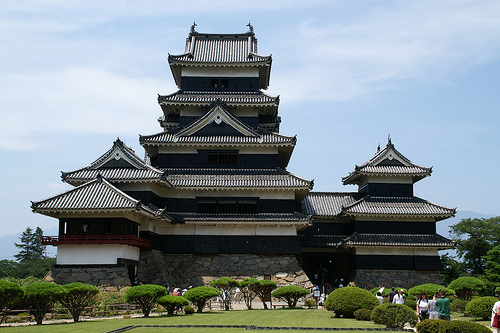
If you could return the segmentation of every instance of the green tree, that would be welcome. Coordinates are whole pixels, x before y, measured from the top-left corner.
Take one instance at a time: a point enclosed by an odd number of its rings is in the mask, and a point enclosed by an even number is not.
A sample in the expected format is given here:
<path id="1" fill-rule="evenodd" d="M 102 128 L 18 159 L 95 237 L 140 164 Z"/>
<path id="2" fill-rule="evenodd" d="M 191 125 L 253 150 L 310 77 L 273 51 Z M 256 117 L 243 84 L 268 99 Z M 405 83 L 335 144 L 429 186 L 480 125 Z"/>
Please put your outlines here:
<path id="1" fill-rule="evenodd" d="M 268 307 L 265 300 L 270 294 L 273 290 L 277 288 L 277 284 L 275 281 L 267 280 L 256 280 L 250 284 L 249 283 L 248 288 L 258 296 L 262 302 L 264 307 L 264 309 L 268 309 Z"/>
<path id="2" fill-rule="evenodd" d="M 500 245 L 500 215 L 489 219 L 481 218 L 467 218 L 450 227 L 450 233 L 455 234 L 453 240 L 457 242 L 457 254 L 463 261 L 466 271 L 475 276 L 483 275 L 486 267 L 486 261 L 485 257 L 488 251 L 497 245 Z"/>
<path id="3" fill-rule="evenodd" d="M 227 311 L 229 311 L 231 306 L 231 299 L 232 291 L 241 284 L 237 281 L 233 279 L 226 277 L 224 277 L 210 282 L 210 286 L 216 288 L 220 290 L 222 294 L 221 295 L 226 312 Z"/>
<path id="4" fill-rule="evenodd" d="M 22 263 L 38 259 L 42 259 L 45 258 L 44 253 L 46 249 L 46 246 L 41 244 L 41 236 L 43 236 L 43 230 L 38 226 L 35 231 L 28 226 L 25 231 L 21 234 L 20 239 L 21 243 L 15 243 L 15 246 L 20 249 L 19 253 L 14 256 L 18 261 Z"/>
<path id="5" fill-rule="evenodd" d="M 19 263 L 12 268 L 10 272 L 9 276 L 18 278 L 22 279 L 31 276 L 38 278 L 44 278 L 51 269 L 56 262 L 56 258 L 44 258 L 40 259 L 36 259 Z"/>
<path id="6" fill-rule="evenodd" d="M 253 278 L 247 278 L 240 282 L 240 286 L 241 294 L 248 309 L 252 310 L 252 302 L 256 296 L 256 294 L 248 287 L 253 283 L 254 283 L 259 280 Z"/>
<path id="7" fill-rule="evenodd" d="M 300 298 L 310 294 L 310 290 L 299 286 L 284 286 L 272 292 L 272 296 L 276 298 L 282 299 L 288 304 L 289 308 L 294 308 Z"/>
<path id="8" fill-rule="evenodd" d="M 0 325 L 3 322 L 8 311 L 24 294 L 23 289 L 16 283 L 3 280 L 0 280 L 0 310 L 3 310 L 3 315 L 0 321 Z"/>
<path id="9" fill-rule="evenodd" d="M 54 303 L 60 300 L 64 296 L 66 292 L 64 288 L 57 284 L 51 283 L 45 281 L 43 282 L 34 283 L 27 285 L 24 289 L 24 302 L 30 314 L 36 318 L 37 325 L 41 325 L 45 314 L 53 307 Z"/>
<path id="10" fill-rule="evenodd" d="M 447 284 L 461 276 L 466 273 L 465 270 L 465 264 L 457 260 L 453 257 L 446 253 L 441 256 L 441 261 L 443 265 L 443 270 L 439 272 L 439 274 L 444 283 Z"/>
<path id="11" fill-rule="evenodd" d="M 222 293 L 217 289 L 212 287 L 206 286 L 200 286 L 191 289 L 184 293 L 183 297 L 187 299 L 197 306 L 197 313 L 201 313 L 207 301 L 211 298 L 219 295 Z"/>
<path id="12" fill-rule="evenodd" d="M 485 274 L 491 282 L 500 282 L 500 245 L 497 245 L 488 251 L 485 257 L 484 257 L 486 261 L 486 269 Z"/>
<path id="13" fill-rule="evenodd" d="M 168 316 L 169 315 L 173 315 L 176 309 L 181 309 L 185 306 L 189 305 L 189 301 L 185 298 L 181 296 L 171 295 L 165 295 L 158 300 L 158 304 L 162 305 L 167 311 Z"/>
<path id="14" fill-rule="evenodd" d="M 144 317 L 149 317 L 150 312 L 153 307 L 161 297 L 165 295 L 167 291 L 165 287 L 151 284 L 145 284 L 132 287 L 128 289 L 125 295 L 125 301 L 137 304 L 141 307 Z"/>
<path id="15" fill-rule="evenodd" d="M 66 291 L 66 295 L 62 298 L 60 302 L 68 309 L 73 318 L 74 322 L 78 322 L 81 312 L 95 300 L 95 296 L 99 293 L 99 289 L 94 286 L 78 282 L 69 284 L 62 286 Z"/>
<path id="16" fill-rule="evenodd" d="M 458 298 L 462 300 L 471 300 L 473 294 L 477 293 L 484 288 L 484 284 L 480 279 L 472 277 L 460 277 L 449 284 L 448 288 L 454 290 Z"/>

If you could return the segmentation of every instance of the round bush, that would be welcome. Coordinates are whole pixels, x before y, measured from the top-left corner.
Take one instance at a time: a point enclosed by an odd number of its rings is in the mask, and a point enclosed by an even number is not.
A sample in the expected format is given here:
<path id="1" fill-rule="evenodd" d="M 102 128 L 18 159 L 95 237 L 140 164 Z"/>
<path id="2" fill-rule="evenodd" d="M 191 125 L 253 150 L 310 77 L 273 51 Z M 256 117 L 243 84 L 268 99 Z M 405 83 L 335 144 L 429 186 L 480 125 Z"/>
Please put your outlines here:
<path id="1" fill-rule="evenodd" d="M 416 300 L 412 300 L 406 299 L 405 304 L 407 306 L 413 309 L 417 309 L 416 308 L 417 303 Z"/>
<path id="2" fill-rule="evenodd" d="M 151 284 L 144 284 L 142 285 L 134 286 L 127 290 L 125 294 L 125 300 L 126 302 L 138 304 L 140 306 L 143 313 L 144 317 L 148 317 L 151 310 L 160 298 L 166 294 L 166 288 L 162 286 Z"/>
<path id="3" fill-rule="evenodd" d="M 468 302 L 465 308 L 465 313 L 469 316 L 477 318 L 481 318 L 485 320 L 490 318 L 492 313 L 492 309 L 494 304 L 498 299 L 494 297 L 478 297 L 480 298 L 475 298 Z"/>
<path id="4" fill-rule="evenodd" d="M 374 295 L 368 291 L 357 287 L 342 287 L 330 293 L 325 303 L 325 308 L 330 311 L 334 311 L 337 316 L 342 316 L 350 318 L 354 317 L 354 312 L 359 309 L 367 309 L 371 310 L 381 303 L 379 301 Z"/>
<path id="5" fill-rule="evenodd" d="M 366 309 L 359 309 L 354 312 L 354 316 L 356 320 L 361 321 L 369 321 L 371 320 L 372 310 Z"/>
<path id="6" fill-rule="evenodd" d="M 184 312 L 186 315 L 190 315 L 194 313 L 195 311 L 193 307 L 189 306 L 185 306 L 184 308 Z"/>
<path id="7" fill-rule="evenodd" d="M 424 320 L 417 324 L 416 327 L 416 331 L 419 333 L 439 333 L 440 327 L 446 323 L 446 321 L 445 320 L 433 319 L 427 319 L 429 320 Z"/>
<path id="8" fill-rule="evenodd" d="M 181 296 L 171 295 L 165 295 L 158 300 L 158 304 L 162 305 L 167 311 L 167 314 L 172 315 L 174 314 L 175 310 L 181 309 L 185 306 L 189 305 L 189 301 L 185 298 Z"/>
<path id="9" fill-rule="evenodd" d="M 386 325 L 387 328 L 403 328 L 408 322 L 412 328 L 417 324 L 418 320 L 418 316 L 414 310 L 407 306 L 402 304 L 397 304 L 388 303 L 379 305 L 373 309 L 372 313 L 371 320 L 378 324 Z"/>
<path id="10" fill-rule="evenodd" d="M 457 297 L 463 300 L 470 300 L 473 295 L 480 291 L 484 287 L 484 283 L 480 280 L 476 278 L 472 277 L 461 277 L 454 280 L 449 284 L 448 288 L 455 290 Z"/>
<path id="11" fill-rule="evenodd" d="M 448 295 L 454 295 L 455 291 L 449 288 L 445 288 L 444 286 L 436 284 L 424 284 L 416 286 L 415 286 L 409 289 L 408 292 L 409 295 L 417 296 L 421 294 L 421 292 L 425 292 L 426 293 L 428 298 L 431 299 L 433 295 L 439 292 L 439 290 L 445 290 L 447 296 Z"/>
<path id="12" fill-rule="evenodd" d="M 312 308 L 316 308 L 317 306 L 317 304 L 315 300 L 313 299 L 309 299 L 304 302 L 304 306 L 310 309 Z"/>
<path id="13" fill-rule="evenodd" d="M 490 329 L 483 325 L 476 323 L 465 321 L 455 320 L 453 321 L 445 321 L 445 323 L 441 325 L 439 333 L 492 333 L 491 329 Z"/>
<path id="14" fill-rule="evenodd" d="M 457 299 L 455 299 L 450 305 L 450 311 L 452 312 L 465 313 L 465 309 L 467 304 L 468 304 L 468 301 Z"/>
<path id="15" fill-rule="evenodd" d="M 187 299 L 197 306 L 197 312 L 200 313 L 202 312 L 206 302 L 211 298 L 217 296 L 221 294 L 221 292 L 215 288 L 207 286 L 200 286 L 191 289 L 184 293 L 183 297 Z"/>

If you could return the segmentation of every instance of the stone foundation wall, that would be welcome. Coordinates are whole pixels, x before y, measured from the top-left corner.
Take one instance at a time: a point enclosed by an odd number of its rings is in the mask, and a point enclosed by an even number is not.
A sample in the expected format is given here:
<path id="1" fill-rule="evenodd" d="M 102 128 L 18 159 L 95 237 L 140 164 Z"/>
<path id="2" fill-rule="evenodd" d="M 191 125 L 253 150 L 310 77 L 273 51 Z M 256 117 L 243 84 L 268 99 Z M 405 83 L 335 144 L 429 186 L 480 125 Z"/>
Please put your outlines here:
<path id="1" fill-rule="evenodd" d="M 130 279 L 129 279 L 126 266 L 98 267 L 76 267 L 54 266 L 44 280 L 61 284 L 67 284 L 77 282 L 93 285 L 98 287 L 102 290 L 114 291 L 131 285 Z"/>
<path id="2" fill-rule="evenodd" d="M 142 251 L 138 271 L 139 282 L 180 287 L 207 285 L 212 281 L 222 277 L 228 277 L 239 280 L 246 278 L 256 278 L 261 279 L 266 275 L 270 275 L 272 280 L 276 281 L 279 286 L 286 285 L 297 285 L 309 288 L 313 286 L 299 264 L 295 256 L 291 255 L 269 255 L 247 254 L 164 254 L 158 250 Z"/>
<path id="3" fill-rule="evenodd" d="M 390 287 L 394 286 L 397 287 L 410 288 L 414 286 L 427 283 L 442 284 L 443 282 L 436 271 L 426 271 L 404 270 L 385 270 L 363 269 L 358 269 L 355 273 L 355 282 L 357 286 L 369 289 L 381 286 Z"/>

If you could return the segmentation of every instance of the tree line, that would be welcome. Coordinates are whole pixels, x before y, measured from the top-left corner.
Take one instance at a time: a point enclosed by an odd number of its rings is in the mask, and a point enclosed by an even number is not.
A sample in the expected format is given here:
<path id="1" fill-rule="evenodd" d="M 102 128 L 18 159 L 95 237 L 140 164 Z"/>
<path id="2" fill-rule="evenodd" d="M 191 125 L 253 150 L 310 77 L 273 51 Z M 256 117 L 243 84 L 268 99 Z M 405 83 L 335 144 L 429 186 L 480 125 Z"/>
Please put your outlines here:
<path id="1" fill-rule="evenodd" d="M 500 216 L 489 218 L 466 218 L 455 224 L 450 227 L 450 233 L 452 236 L 452 240 L 456 242 L 456 255 L 454 256 L 447 254 L 442 255 L 441 258 L 444 268 L 441 277 L 446 284 L 458 278 L 464 276 L 472 276 L 480 278 L 486 282 L 496 285 L 500 284 Z"/>
<path id="2" fill-rule="evenodd" d="M 43 231 L 39 226 L 34 230 L 28 226 L 19 238 L 20 242 L 14 244 L 19 250 L 18 254 L 14 255 L 16 260 L 9 260 L 5 259 L 0 261 L 0 278 L 11 277 L 21 279 L 31 276 L 39 278 L 43 278 L 56 262 L 56 258 L 49 258 L 46 254 L 46 246 L 41 244 L 41 236 L 43 235 Z"/>

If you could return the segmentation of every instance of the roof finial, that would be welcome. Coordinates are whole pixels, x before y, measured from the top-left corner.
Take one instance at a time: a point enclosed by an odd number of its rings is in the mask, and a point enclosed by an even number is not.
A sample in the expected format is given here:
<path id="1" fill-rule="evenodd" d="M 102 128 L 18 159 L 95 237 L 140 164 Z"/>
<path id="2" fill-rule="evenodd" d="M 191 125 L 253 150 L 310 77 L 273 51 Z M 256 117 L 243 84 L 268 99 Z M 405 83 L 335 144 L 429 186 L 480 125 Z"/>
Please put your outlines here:
<path id="1" fill-rule="evenodd" d="M 254 29 L 252 25 L 251 24 L 250 19 L 249 22 L 247 25 L 249 28 L 249 33 L 254 33 Z"/>
<path id="2" fill-rule="evenodd" d="M 377 148 L 377 152 L 379 152 L 381 147 L 380 148 L 380 143 L 379 141 Z"/>
<path id="3" fill-rule="evenodd" d="M 388 136 L 388 145 L 392 145 L 390 134 Z"/>
<path id="4" fill-rule="evenodd" d="M 193 25 L 191 26 L 190 31 L 192 33 L 196 33 L 195 27 L 198 25 L 194 22 L 196 21 L 193 21 Z"/>

